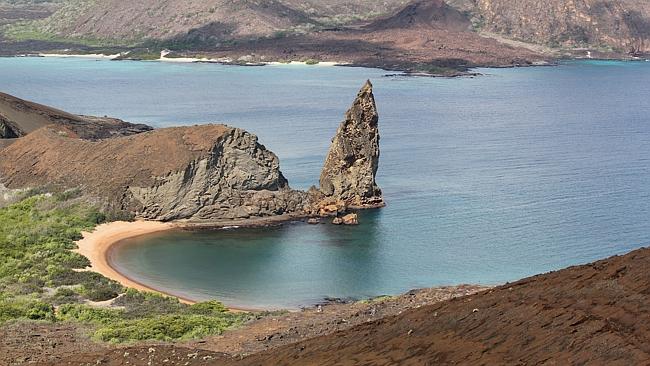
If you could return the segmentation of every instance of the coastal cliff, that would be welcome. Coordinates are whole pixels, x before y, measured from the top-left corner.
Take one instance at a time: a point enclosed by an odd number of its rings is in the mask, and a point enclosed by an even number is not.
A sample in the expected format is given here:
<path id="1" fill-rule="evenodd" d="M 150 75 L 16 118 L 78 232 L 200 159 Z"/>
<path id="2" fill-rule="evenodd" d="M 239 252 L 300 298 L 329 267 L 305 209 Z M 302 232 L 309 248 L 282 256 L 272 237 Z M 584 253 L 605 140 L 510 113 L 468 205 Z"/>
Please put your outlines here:
<path id="1" fill-rule="evenodd" d="M 279 158 L 258 142 L 257 137 L 241 129 L 231 128 L 209 148 L 209 153 L 187 163 L 186 168 L 158 178 L 154 184 L 141 187 L 129 187 L 131 202 L 136 204 L 138 215 L 147 218 L 166 220 L 181 219 L 207 220 L 216 219 L 247 219 L 253 217 L 263 217 L 293 213 L 301 211 L 305 195 L 303 192 L 292 190 L 279 168 Z"/>
<path id="2" fill-rule="evenodd" d="M 305 192 L 291 189 L 281 170 L 278 157 L 259 143 L 256 136 L 239 128 L 213 124 L 152 130 L 147 126 L 130 124 L 116 119 L 77 116 L 8 96 L 0 100 L 0 112 L 13 110 L 12 105 L 29 106 L 30 114 L 4 113 L 2 126 L 19 126 L 14 129 L 3 128 L 2 131 L 20 131 L 13 134 L 6 133 L 12 142 L 0 150 L 0 183 L 10 189 L 43 188 L 52 192 L 77 189 L 110 212 L 125 213 L 143 219 L 166 221 L 179 220 L 212 223 L 283 216 L 302 217 L 318 215 L 323 202 L 335 202 L 334 216 L 353 208 L 377 207 L 383 204 L 380 191 L 375 182 L 379 156 L 378 117 L 371 85 L 368 81 L 361 90 L 334 138 L 321 177 L 321 190 L 315 189 Z M 356 223 L 356 217 L 349 217 L 347 222 Z"/>
<path id="3" fill-rule="evenodd" d="M 269 216 L 299 211 L 304 194 L 291 190 L 279 169 L 278 157 L 258 143 L 255 136 L 243 130 L 222 125 L 203 125 L 199 126 L 160 129 L 128 137 L 93 141 L 69 138 L 67 128 L 51 126 L 41 129 L 20 139 L 2 151 L 3 157 L 0 166 L 4 184 L 10 188 L 37 187 L 46 182 L 51 190 L 80 189 L 90 196 L 99 198 L 102 204 L 111 210 L 130 212 L 137 217 L 164 221 L 184 219 L 197 220 L 220 219 L 240 219 Z"/>

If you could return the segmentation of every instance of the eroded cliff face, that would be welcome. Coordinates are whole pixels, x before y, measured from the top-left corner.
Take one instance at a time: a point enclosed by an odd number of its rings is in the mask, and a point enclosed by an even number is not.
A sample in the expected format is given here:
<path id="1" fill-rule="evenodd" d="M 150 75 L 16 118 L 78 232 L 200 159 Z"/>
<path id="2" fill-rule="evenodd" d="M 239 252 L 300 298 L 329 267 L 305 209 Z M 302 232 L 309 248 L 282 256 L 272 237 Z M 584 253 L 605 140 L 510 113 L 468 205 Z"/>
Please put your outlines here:
<path id="1" fill-rule="evenodd" d="M 189 162 L 184 169 L 163 177 L 158 177 L 154 185 L 141 187 L 129 187 L 131 201 L 138 206 L 137 211 L 139 216 L 147 218 L 164 220 L 185 219 L 203 220 L 224 219 L 244 219 L 302 212 L 305 193 L 292 190 L 280 170 L 277 156 L 258 143 L 257 137 L 243 130 L 234 128 L 225 133 L 222 139 L 216 142 L 209 154 L 204 157 Z"/>
<path id="2" fill-rule="evenodd" d="M 347 207 L 354 208 L 379 207 L 384 204 L 381 191 L 375 181 L 380 156 L 378 123 L 379 119 L 371 83 L 367 81 L 358 94 L 352 106 L 347 112 L 332 141 L 320 178 L 320 191 L 327 198 L 343 202 Z"/>

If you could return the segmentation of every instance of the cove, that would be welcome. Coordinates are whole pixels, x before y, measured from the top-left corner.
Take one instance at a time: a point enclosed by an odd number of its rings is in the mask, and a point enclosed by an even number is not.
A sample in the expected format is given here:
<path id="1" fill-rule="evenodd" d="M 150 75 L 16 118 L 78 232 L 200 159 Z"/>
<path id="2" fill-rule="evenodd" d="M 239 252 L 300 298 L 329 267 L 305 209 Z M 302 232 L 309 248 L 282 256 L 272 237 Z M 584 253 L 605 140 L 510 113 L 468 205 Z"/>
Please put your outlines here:
<path id="1" fill-rule="evenodd" d="M 404 292 L 412 288 L 464 283 L 496 284 L 625 252 L 650 243 L 650 143 L 650 62 L 569 62 L 557 67 L 514 69 L 479 69 L 484 77 L 452 79 L 385 77 L 382 70 L 335 67 L 279 66 L 253 68 L 197 64 L 174 64 L 31 58 L 0 59 L 0 90 L 77 113 L 115 116 L 133 122 L 146 122 L 155 126 L 223 122 L 249 130 L 280 157 L 282 169 L 293 187 L 305 189 L 316 183 L 330 139 L 360 84 L 368 78 L 373 81 L 380 115 L 381 157 L 378 179 L 388 206 L 381 210 L 362 212 L 360 227 L 338 227 L 295 223 L 273 228 L 192 232 L 178 231 L 137 238 L 115 248 L 110 257 L 119 270 L 148 285 L 196 300 L 217 298 L 232 306 L 259 308 L 294 308 L 319 302 L 325 297 L 359 298 Z"/>

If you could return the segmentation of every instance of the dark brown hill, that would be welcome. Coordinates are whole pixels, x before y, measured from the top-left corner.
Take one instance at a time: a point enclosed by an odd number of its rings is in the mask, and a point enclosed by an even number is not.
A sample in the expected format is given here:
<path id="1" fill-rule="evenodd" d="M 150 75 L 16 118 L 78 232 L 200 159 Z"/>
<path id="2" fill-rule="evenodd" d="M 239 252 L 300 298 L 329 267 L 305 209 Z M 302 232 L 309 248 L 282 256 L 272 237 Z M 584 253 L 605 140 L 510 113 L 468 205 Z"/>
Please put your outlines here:
<path id="1" fill-rule="evenodd" d="M 403 29 L 426 27 L 430 27 L 455 31 L 469 31 L 471 28 L 471 23 L 467 16 L 456 9 L 450 6 L 444 0 L 424 0 L 412 2 L 395 14 L 388 17 L 378 19 L 365 28 L 372 30 Z"/>
<path id="2" fill-rule="evenodd" d="M 361 325 L 351 329 L 251 356 L 242 361 L 222 364 L 246 365 L 504 365 L 648 365 L 650 360 L 650 249 L 641 249 L 625 255 L 526 279 L 478 294 L 412 310 L 400 315 Z"/>

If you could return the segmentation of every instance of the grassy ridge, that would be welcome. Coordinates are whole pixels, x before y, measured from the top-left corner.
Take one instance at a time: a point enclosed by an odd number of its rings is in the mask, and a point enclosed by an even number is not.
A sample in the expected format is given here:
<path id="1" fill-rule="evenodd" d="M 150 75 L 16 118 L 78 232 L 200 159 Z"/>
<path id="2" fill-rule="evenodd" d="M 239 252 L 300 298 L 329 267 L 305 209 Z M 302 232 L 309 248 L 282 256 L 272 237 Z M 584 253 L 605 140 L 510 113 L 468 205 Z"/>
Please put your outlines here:
<path id="1" fill-rule="evenodd" d="M 7 321 L 36 320 L 52 322 L 75 322 L 93 325 L 95 330 L 94 337 L 102 341 L 121 342 L 144 340 L 165 340 L 188 339 L 221 333 L 250 319 L 251 314 L 230 314 L 220 302 L 209 302 L 190 305 L 182 304 L 177 299 L 130 289 L 126 290 L 118 283 L 96 273 L 83 270 L 90 262 L 84 257 L 70 250 L 76 248 L 74 241 L 81 238 L 81 231 L 89 230 L 106 220 L 106 216 L 72 192 L 52 196 L 38 195 L 25 198 L 18 202 L 0 209 L 0 326 Z M 95 307 L 91 302 L 103 301 L 114 299 L 112 307 Z"/>

